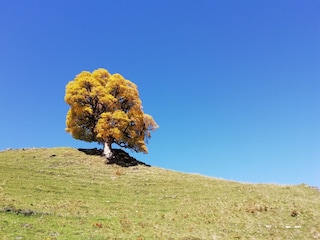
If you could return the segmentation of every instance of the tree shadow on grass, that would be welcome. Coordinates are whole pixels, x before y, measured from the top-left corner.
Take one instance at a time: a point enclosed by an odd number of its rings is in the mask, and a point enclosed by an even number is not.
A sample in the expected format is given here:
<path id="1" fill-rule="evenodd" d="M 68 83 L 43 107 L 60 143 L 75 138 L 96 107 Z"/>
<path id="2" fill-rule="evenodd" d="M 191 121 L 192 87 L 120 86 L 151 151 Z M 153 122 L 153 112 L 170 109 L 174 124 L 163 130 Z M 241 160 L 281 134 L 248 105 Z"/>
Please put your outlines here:
<path id="1" fill-rule="evenodd" d="M 112 149 L 112 157 L 106 159 L 105 163 L 108 164 L 115 164 L 122 167 L 129 167 L 141 165 L 150 167 L 151 166 L 147 164 L 137 160 L 136 158 L 132 157 L 126 152 L 120 149 Z M 85 154 L 90 155 L 103 156 L 103 151 L 104 150 L 95 148 L 91 149 L 87 149 L 79 148 L 78 150 L 85 153 Z"/>

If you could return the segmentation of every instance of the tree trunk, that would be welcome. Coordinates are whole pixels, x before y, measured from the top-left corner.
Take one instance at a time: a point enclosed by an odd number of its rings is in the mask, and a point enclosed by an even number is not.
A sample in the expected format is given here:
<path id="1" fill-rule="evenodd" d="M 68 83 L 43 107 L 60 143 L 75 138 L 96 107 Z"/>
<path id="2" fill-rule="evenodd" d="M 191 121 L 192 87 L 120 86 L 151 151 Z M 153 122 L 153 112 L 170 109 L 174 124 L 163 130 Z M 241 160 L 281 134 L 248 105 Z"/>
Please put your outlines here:
<path id="1" fill-rule="evenodd" d="M 111 157 L 112 155 L 111 147 L 112 141 L 109 140 L 105 142 L 104 145 L 104 154 L 107 159 Z"/>

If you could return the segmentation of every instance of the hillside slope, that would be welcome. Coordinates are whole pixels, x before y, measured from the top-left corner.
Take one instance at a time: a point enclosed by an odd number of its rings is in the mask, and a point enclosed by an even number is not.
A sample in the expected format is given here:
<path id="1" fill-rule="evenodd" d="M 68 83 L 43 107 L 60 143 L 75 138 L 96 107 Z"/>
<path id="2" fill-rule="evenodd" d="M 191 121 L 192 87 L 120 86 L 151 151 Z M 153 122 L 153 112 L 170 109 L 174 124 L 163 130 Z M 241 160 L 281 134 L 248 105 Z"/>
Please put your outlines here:
<path id="1" fill-rule="evenodd" d="M 154 167 L 140 166 L 126 168 L 104 164 L 104 159 L 98 156 L 91 156 L 72 148 L 10 150 L 0 152 L 0 239 L 182 239 L 320 239 L 320 192 L 305 185 L 289 186 L 244 184 L 196 175 L 176 172 Z"/>

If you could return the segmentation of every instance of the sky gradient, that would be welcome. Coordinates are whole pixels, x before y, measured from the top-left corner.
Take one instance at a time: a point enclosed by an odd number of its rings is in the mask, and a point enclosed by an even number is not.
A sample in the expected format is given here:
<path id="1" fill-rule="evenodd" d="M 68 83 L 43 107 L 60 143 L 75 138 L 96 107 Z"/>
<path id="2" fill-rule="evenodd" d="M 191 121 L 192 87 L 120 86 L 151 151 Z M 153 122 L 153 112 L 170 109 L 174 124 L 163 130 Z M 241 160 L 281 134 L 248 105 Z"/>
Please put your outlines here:
<path id="1" fill-rule="evenodd" d="M 64 103 L 65 85 L 83 70 L 92 71 L 100 67 L 105 68 L 111 73 L 118 73 L 137 84 L 145 113 L 152 115 L 160 127 L 153 135 L 148 145 L 149 155 L 131 153 L 140 160 L 152 165 L 183 172 L 197 173 L 213 177 L 236 181 L 256 183 L 297 184 L 304 183 L 320 187 L 320 2 L 315 0 L 233 1 L 229 0 L 171 1 L 142 0 L 66 1 L 15 0 L 11 1 L 0 1 L 0 78 L 1 88 L 0 149 L 36 147 L 100 147 L 96 144 L 89 144 L 72 138 L 65 130 L 65 118 L 69 107 Z"/>

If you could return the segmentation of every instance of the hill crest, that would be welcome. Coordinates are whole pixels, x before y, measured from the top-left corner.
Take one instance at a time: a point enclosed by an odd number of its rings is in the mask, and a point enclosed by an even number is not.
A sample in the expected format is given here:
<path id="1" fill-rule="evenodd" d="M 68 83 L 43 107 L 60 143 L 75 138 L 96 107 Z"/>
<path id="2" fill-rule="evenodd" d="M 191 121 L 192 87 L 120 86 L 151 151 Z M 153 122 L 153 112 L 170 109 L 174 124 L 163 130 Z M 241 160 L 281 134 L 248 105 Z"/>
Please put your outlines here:
<path id="1" fill-rule="evenodd" d="M 187 174 L 159 168 L 141 165 L 126 167 L 105 164 L 105 159 L 99 156 L 88 155 L 74 148 L 45 148 L 39 149 L 12 150 L 0 152 L 0 214 L 2 221 L 0 228 L 2 237 L 48 239 L 173 239 L 230 239 L 234 238 L 279 239 L 320 239 L 320 193 L 306 185 L 286 186 L 267 184 L 247 184 L 206 177 L 195 174 Z"/>

